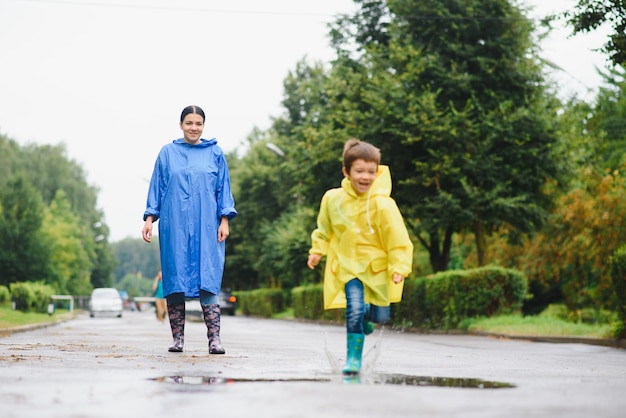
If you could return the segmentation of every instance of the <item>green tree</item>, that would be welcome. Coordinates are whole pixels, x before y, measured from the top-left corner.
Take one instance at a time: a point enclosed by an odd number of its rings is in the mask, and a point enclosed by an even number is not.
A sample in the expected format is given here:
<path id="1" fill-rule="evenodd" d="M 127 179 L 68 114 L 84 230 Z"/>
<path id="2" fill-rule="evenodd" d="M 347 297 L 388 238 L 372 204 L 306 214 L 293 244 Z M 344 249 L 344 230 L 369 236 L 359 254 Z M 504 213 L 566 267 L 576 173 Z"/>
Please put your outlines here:
<path id="1" fill-rule="evenodd" d="M 252 289 L 269 284 L 269 277 L 262 277 L 256 267 L 259 260 L 267 249 L 263 244 L 264 239 L 262 226 L 279 218 L 292 201 L 288 193 L 290 180 L 286 166 L 286 158 L 268 149 L 267 144 L 278 147 L 271 139 L 276 139 L 257 132 L 249 136 L 248 151 L 239 161 L 232 155 L 228 157 L 232 180 L 232 187 L 238 213 L 230 228 L 231 234 L 227 243 L 227 254 L 223 286 L 235 289 Z M 283 152 L 279 146 L 278 153 Z"/>
<path id="2" fill-rule="evenodd" d="M 621 169 L 626 163 L 626 83 L 624 70 L 613 69 L 604 75 L 605 85 L 601 87 L 597 95 L 596 103 L 590 113 L 591 117 L 587 118 L 586 129 L 590 136 L 595 135 L 602 138 L 601 146 L 598 150 L 598 162 L 599 168 L 612 170 Z"/>
<path id="3" fill-rule="evenodd" d="M 357 136 L 382 148 L 384 159 L 390 163 L 394 180 L 394 195 L 416 237 L 429 253 L 433 271 L 447 270 L 454 233 L 471 232 L 475 235 L 479 264 L 486 264 L 486 237 L 503 226 L 510 226 L 518 232 L 530 232 L 542 225 L 551 201 L 543 190 L 546 180 L 561 175 L 553 149 L 558 140 L 555 131 L 558 102 L 548 92 L 543 79 L 541 64 L 534 59 L 533 24 L 508 0 L 451 0 L 435 2 L 420 0 L 391 0 L 384 1 L 356 1 L 363 6 L 355 15 L 340 17 L 333 28 L 333 43 L 338 55 L 327 85 L 328 104 L 326 110 L 334 115 L 316 118 L 332 121 L 335 137 Z M 319 141 L 313 136 L 317 145 L 336 148 L 335 140 Z"/>
<path id="4" fill-rule="evenodd" d="M 112 244 L 112 250 L 113 256 L 117 263 L 114 272 L 114 283 L 117 284 L 121 282 L 126 275 L 133 275 L 154 278 L 161 268 L 160 264 L 159 245 L 158 236 L 155 235 L 151 243 L 147 244 L 140 238 L 126 238 Z"/>
<path id="5" fill-rule="evenodd" d="M 46 240 L 41 239 L 44 205 L 39 194 L 23 175 L 17 175 L 0 190 L 0 284 L 8 286 L 9 282 L 38 281 L 46 278 L 51 274 L 50 263 L 51 250 Z"/>
<path id="6" fill-rule="evenodd" d="M 109 232 L 108 227 L 99 220 L 91 224 L 94 237 L 94 252 L 93 267 L 91 273 L 91 283 L 94 288 L 101 287 L 112 287 L 115 281 L 114 272 L 117 262 L 113 251 L 113 247 L 108 241 Z M 104 215 L 101 213 L 98 219 L 103 219 Z"/>
<path id="7" fill-rule="evenodd" d="M 626 62 L 626 3 L 622 0 L 579 0 L 574 8 L 563 12 L 563 16 L 565 17 L 572 28 L 573 34 L 582 33 L 586 33 L 597 29 L 605 24 L 610 25 L 613 32 L 606 43 L 600 50 L 607 54 L 611 62 L 615 65 L 624 65 Z"/>
<path id="8" fill-rule="evenodd" d="M 283 213 L 280 218 L 271 223 L 267 223 L 261 228 L 263 251 L 255 266 L 262 276 L 270 278 L 270 287 L 290 289 L 297 286 L 313 283 L 320 280 L 321 268 L 313 271 L 306 266 L 306 258 L 310 245 L 310 235 L 315 225 L 316 212 L 310 208 L 292 205 L 291 211 Z"/>
<path id="9" fill-rule="evenodd" d="M 90 229 L 83 226 L 77 216 L 70 210 L 70 206 L 63 191 L 59 190 L 44 215 L 42 230 L 42 237 L 50 246 L 50 258 L 51 268 L 50 277 L 46 278 L 46 283 L 53 285 L 58 293 L 77 295 L 87 295 L 92 291 L 92 285 L 90 279 L 95 245 Z"/>
<path id="10" fill-rule="evenodd" d="M 91 236 L 96 243 L 93 249 L 87 251 L 90 258 L 89 263 L 92 267 L 90 274 L 91 284 L 97 286 L 108 285 L 112 280 L 112 274 L 115 263 L 107 238 L 109 233 L 108 228 L 101 220 L 105 218 L 102 213 L 96 206 L 97 189 L 86 182 L 86 174 L 80 165 L 67 157 L 65 147 L 61 145 L 40 145 L 30 144 L 21 148 L 12 140 L 0 134 L 0 189 L 7 191 L 14 186 L 9 183 L 20 175 L 39 196 L 39 200 L 43 207 L 51 206 L 59 192 L 63 192 L 64 209 L 80 227 L 84 234 Z M 72 255 L 52 254 L 57 260 Z M 93 243 L 85 241 L 84 246 L 91 247 Z M 52 242 L 42 243 L 43 246 L 53 246 Z M 34 259 L 39 257 L 38 253 L 33 255 Z"/>
<path id="11" fill-rule="evenodd" d="M 152 286 L 153 282 L 153 278 L 146 277 L 141 274 L 137 274 L 127 273 L 116 285 L 117 289 L 121 291 L 126 291 L 129 297 L 148 296 L 153 296 Z"/>

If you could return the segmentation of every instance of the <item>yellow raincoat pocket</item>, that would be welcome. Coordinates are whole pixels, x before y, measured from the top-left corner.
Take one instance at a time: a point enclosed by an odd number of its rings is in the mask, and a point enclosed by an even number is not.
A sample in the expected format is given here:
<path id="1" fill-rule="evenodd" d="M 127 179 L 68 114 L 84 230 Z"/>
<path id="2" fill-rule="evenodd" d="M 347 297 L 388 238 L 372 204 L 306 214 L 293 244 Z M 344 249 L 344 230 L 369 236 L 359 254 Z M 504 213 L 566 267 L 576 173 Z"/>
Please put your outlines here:
<path id="1" fill-rule="evenodd" d="M 378 274 L 386 270 L 387 270 L 387 261 L 388 260 L 380 258 L 382 259 L 376 259 L 371 262 L 371 269 L 374 274 Z"/>
<path id="2" fill-rule="evenodd" d="M 397 284 L 393 282 L 393 272 L 390 271 L 385 274 L 388 294 L 387 292 L 388 299 L 390 303 L 396 303 L 401 301 L 402 297 L 404 281 Z M 378 275 L 388 270 L 387 259 L 383 258 L 379 258 L 381 259 L 376 259 L 371 262 L 371 269 L 373 274 Z"/>

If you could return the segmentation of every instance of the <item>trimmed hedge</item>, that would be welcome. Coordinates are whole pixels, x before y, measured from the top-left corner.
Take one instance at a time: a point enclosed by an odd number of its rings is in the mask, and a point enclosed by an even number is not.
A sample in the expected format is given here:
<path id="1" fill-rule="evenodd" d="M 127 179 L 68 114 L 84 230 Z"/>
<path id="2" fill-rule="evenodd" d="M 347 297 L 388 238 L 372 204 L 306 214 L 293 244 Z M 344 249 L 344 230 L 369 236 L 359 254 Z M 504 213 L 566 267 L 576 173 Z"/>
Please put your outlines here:
<path id="1" fill-rule="evenodd" d="M 10 292 L 8 287 L 3 285 L 0 285 L 0 306 L 8 307 L 11 303 L 11 297 Z"/>
<path id="2" fill-rule="evenodd" d="M 526 297 L 527 281 L 520 271 L 498 267 L 485 267 L 475 269 L 443 272 L 424 278 L 406 279 L 402 303 L 392 305 L 390 322 L 396 326 L 429 329 L 447 329 L 456 328 L 467 318 L 513 313 L 520 310 Z M 323 310 L 323 284 L 316 284 L 296 287 L 291 290 L 291 304 L 294 318 L 313 320 L 327 320 L 341 323 L 345 323 L 345 309 Z M 244 315 L 268 317 L 285 310 L 283 292 L 277 289 L 260 289 L 256 290 L 236 292 L 239 307 Z"/>
<path id="3" fill-rule="evenodd" d="M 323 284 L 313 285 L 299 286 L 292 289 L 291 293 L 292 297 L 292 302 L 293 314 L 295 318 L 308 319 L 313 320 L 320 319 L 332 321 L 345 322 L 345 309 L 340 309 L 324 310 L 323 303 Z"/>
<path id="4" fill-rule="evenodd" d="M 446 329 L 457 328 L 463 320 L 474 317 L 498 315 L 512 313 L 520 310 L 526 296 L 527 280 L 520 271 L 498 267 L 483 267 L 469 270 L 458 270 L 442 272 L 425 278 L 411 279 L 406 280 L 404 288 L 403 299 L 401 303 L 393 305 L 391 321 L 395 325 L 406 326 L 427 329 Z"/>
<path id="5" fill-rule="evenodd" d="M 616 310 L 620 319 L 620 323 L 614 331 L 614 336 L 617 338 L 626 338 L 626 245 L 616 250 L 609 259 L 611 279 L 616 301 Z"/>
<path id="6" fill-rule="evenodd" d="M 41 282 L 16 282 L 14 283 L 10 283 L 9 287 L 12 299 L 15 303 L 15 309 L 25 312 L 33 312 L 46 313 L 50 298 L 54 293 L 54 288 Z"/>
<path id="7" fill-rule="evenodd" d="M 242 314 L 247 316 L 252 315 L 266 318 L 270 318 L 273 314 L 283 312 L 286 308 L 284 291 L 281 289 L 274 289 L 265 288 L 247 291 L 239 291 L 233 292 L 237 299 L 237 305 Z"/>

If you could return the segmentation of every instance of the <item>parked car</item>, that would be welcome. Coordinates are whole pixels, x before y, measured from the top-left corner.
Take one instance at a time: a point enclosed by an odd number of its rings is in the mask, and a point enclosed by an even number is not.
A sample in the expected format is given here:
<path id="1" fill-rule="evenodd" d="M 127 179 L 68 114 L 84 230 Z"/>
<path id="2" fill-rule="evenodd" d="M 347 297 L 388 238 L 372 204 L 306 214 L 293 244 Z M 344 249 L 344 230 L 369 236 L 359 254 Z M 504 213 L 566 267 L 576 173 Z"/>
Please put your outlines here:
<path id="1" fill-rule="evenodd" d="M 221 312 L 224 315 L 234 316 L 236 308 L 236 297 L 228 289 L 220 291 L 219 300 Z M 186 317 L 190 318 L 191 320 L 196 319 L 203 321 L 202 309 L 198 298 L 194 299 L 186 299 L 185 304 Z"/>
<path id="2" fill-rule="evenodd" d="M 123 306 L 122 298 L 118 290 L 114 288 L 95 288 L 92 292 L 89 301 L 89 309 L 90 317 L 94 317 L 98 314 L 111 314 L 122 318 Z"/>

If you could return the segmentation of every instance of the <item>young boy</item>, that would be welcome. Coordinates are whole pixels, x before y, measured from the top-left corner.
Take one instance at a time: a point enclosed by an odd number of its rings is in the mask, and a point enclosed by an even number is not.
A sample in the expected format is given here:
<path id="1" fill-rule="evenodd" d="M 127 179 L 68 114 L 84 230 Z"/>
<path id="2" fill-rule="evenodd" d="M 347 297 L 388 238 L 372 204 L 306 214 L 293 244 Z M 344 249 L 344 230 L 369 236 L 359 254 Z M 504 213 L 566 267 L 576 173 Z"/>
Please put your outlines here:
<path id="1" fill-rule="evenodd" d="M 379 165 L 381 157 L 380 150 L 369 143 L 355 139 L 349 139 L 344 146 L 342 171 L 344 176 L 340 187 L 329 190 L 323 195 L 317 220 L 317 227 L 312 234 L 312 243 L 307 264 L 313 270 L 319 263 L 322 256 L 326 256 L 324 275 L 324 309 L 346 308 L 347 346 L 347 357 L 343 374 L 356 374 L 360 372 L 364 335 L 373 333 L 374 323 L 385 323 L 390 317 L 390 303 L 401 301 L 404 279 L 412 271 L 413 247 L 401 214 L 395 202 L 391 197 L 391 176 L 387 166 Z"/>

